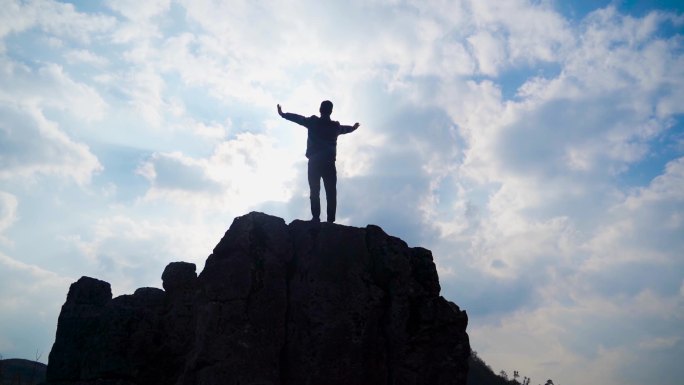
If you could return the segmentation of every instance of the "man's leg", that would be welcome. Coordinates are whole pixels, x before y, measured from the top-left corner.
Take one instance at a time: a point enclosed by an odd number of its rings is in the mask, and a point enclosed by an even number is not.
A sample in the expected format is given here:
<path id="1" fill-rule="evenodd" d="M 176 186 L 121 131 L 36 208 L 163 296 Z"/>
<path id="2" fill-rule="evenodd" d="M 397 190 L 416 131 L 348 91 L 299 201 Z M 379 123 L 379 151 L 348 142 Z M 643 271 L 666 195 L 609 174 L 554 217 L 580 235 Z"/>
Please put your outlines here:
<path id="1" fill-rule="evenodd" d="M 324 184 L 326 194 L 327 208 L 327 221 L 331 223 L 335 222 L 336 216 L 336 171 L 335 160 L 327 162 L 323 165 L 322 176 Z"/>
<path id="2" fill-rule="evenodd" d="M 310 188 L 310 198 L 311 206 L 312 220 L 316 221 L 320 221 L 320 180 L 321 176 L 320 171 L 320 167 L 316 162 L 309 160 L 308 165 L 308 180 Z"/>

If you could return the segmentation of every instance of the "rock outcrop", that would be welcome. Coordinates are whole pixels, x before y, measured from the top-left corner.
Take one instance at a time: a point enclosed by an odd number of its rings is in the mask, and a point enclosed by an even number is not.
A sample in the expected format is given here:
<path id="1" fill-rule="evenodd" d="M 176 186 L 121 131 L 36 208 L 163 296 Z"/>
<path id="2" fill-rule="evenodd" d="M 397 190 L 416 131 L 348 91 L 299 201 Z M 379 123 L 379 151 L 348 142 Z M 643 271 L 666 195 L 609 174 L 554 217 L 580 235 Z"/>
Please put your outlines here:
<path id="1" fill-rule="evenodd" d="M 203 385 L 291 385 L 466 384 L 470 348 L 466 330 L 467 314 L 439 295 L 440 286 L 430 251 L 420 248 L 410 248 L 400 239 L 387 235 L 377 226 L 358 228 L 332 224 L 295 221 L 288 225 L 280 218 L 260 213 L 252 213 L 236 219 L 207 260 L 203 271 L 197 276 L 194 264 L 179 262 L 168 264 L 162 275 L 164 289 L 145 288 L 113 299 L 109 283 L 84 276 L 72 285 L 59 317 L 56 340 L 50 354 L 47 372 L 48 384 L 75 384 L 129 385 L 136 384 Z"/>

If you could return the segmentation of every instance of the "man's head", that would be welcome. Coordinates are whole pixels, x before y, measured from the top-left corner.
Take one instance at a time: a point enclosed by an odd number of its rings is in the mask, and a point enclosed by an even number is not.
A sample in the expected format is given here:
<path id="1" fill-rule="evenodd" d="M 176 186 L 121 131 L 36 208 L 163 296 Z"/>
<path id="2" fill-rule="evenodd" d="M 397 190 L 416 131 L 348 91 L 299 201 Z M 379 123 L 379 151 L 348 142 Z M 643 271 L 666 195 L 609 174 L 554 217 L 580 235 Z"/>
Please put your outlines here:
<path id="1" fill-rule="evenodd" d="M 333 104 L 330 100 L 326 100 L 321 103 L 319 111 L 322 117 L 325 116 L 329 117 L 332 113 L 333 108 Z"/>

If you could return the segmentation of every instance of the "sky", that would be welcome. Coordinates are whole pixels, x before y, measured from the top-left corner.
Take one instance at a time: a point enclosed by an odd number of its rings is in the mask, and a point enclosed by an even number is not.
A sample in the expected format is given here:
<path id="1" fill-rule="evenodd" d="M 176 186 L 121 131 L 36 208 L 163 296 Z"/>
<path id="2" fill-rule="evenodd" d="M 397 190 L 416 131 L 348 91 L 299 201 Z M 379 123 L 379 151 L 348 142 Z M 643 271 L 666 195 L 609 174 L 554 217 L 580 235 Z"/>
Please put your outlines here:
<path id="1" fill-rule="evenodd" d="M 0 355 L 46 361 L 69 285 L 83 275 L 110 281 L 114 295 L 129 294 L 141 286 L 161 287 L 161 272 L 168 263 L 181 260 L 195 263 L 199 268 L 236 216 L 259 210 L 291 221 L 310 218 L 305 156 L 306 129 L 279 118 L 275 106 L 307 116 L 317 114 L 322 99 L 334 102 L 333 120 L 362 127 L 338 140 L 338 223 L 360 227 L 373 223 L 410 244 L 433 250 L 444 297 L 468 311 L 471 346 L 494 369 L 531 377 L 533 385 L 553 378 L 555 384 L 680 384 L 684 373 L 684 125 L 684 5 L 678 1 L 442 0 L 249 1 L 191 0 L 102 1 L 0 0 Z"/>

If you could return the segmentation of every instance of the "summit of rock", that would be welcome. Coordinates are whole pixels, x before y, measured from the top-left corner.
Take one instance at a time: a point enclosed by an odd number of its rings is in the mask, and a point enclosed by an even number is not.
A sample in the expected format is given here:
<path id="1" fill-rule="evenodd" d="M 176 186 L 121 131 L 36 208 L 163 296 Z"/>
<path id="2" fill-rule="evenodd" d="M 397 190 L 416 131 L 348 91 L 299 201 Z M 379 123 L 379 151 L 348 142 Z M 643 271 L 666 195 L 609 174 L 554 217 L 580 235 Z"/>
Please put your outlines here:
<path id="1" fill-rule="evenodd" d="M 127 385 L 140 384 L 199 385 L 291 385 L 466 384 L 470 347 L 466 331 L 467 315 L 459 307 L 440 296 L 440 285 L 431 252 L 423 248 L 411 248 L 401 239 L 387 235 L 380 227 L 372 225 L 362 228 L 297 220 L 287 225 L 283 219 L 254 211 L 235 220 L 208 258 L 202 272 L 197 276 L 195 264 L 173 261 L 162 273 L 163 289 L 141 288 L 133 294 L 112 298 L 110 284 L 84 276 L 71 286 L 59 317 L 56 339 L 49 357 L 47 384 L 78 384 Z"/>

